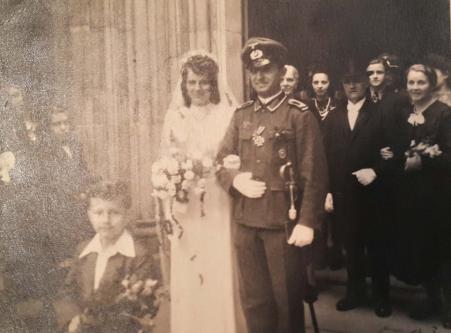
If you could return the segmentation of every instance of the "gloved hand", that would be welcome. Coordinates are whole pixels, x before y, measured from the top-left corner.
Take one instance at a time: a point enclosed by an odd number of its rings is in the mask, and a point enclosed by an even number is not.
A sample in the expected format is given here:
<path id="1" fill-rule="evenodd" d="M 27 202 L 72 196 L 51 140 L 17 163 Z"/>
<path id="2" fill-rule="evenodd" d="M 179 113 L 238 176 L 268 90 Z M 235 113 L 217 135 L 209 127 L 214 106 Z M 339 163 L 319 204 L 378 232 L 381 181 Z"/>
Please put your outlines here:
<path id="1" fill-rule="evenodd" d="M 376 179 L 376 175 L 375 171 L 371 168 L 364 168 L 366 169 L 361 169 L 352 173 L 352 174 L 356 176 L 359 183 L 365 186 L 369 185 L 370 184 Z"/>
<path id="2" fill-rule="evenodd" d="M 264 182 L 258 181 L 252 179 L 252 172 L 243 172 L 245 173 L 240 173 L 234 177 L 233 182 L 233 187 L 239 191 L 240 193 L 249 198 L 258 198 L 262 196 L 266 190 L 266 186 Z"/>
<path id="3" fill-rule="evenodd" d="M 293 245 L 300 247 L 302 247 L 311 244 L 313 240 L 314 234 L 314 230 L 311 228 L 307 226 L 299 224 L 296 224 L 289 239 L 288 240 L 288 244 Z"/>
<path id="4" fill-rule="evenodd" d="M 324 208 L 327 213 L 330 213 L 334 211 L 334 207 L 332 194 L 330 193 L 328 193 L 326 197 L 325 204 L 324 203 Z"/>

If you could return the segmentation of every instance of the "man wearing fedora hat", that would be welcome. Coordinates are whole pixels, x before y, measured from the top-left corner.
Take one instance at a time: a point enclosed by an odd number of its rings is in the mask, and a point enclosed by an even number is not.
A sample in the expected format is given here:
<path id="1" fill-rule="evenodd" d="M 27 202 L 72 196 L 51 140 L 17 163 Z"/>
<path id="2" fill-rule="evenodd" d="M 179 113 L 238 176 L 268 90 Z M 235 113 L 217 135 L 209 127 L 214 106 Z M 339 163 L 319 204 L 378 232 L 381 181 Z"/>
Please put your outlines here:
<path id="1" fill-rule="evenodd" d="M 343 88 L 348 101 L 327 118 L 325 124 L 326 129 L 325 144 L 327 157 L 330 167 L 330 187 L 334 203 L 334 209 L 346 252 L 347 283 L 346 296 L 336 304 L 337 311 L 347 311 L 362 305 L 366 302 L 366 289 L 365 282 L 366 272 L 365 249 L 372 268 L 372 286 L 374 301 L 374 310 L 377 316 L 384 317 L 391 315 L 391 306 L 389 300 L 389 277 L 384 243 L 387 237 L 386 232 L 379 224 L 380 220 L 377 194 L 379 189 L 381 176 L 384 166 L 379 152 L 383 145 L 383 136 L 382 115 L 375 104 L 365 97 L 368 86 L 368 78 L 364 70 L 365 66 L 351 61 L 345 69 L 342 79 Z"/>
<path id="2" fill-rule="evenodd" d="M 313 115 L 305 104 L 289 97 L 281 91 L 280 84 L 287 53 L 286 48 L 280 43 L 269 38 L 250 38 L 243 48 L 242 59 L 247 68 L 251 83 L 256 95 L 255 100 L 246 102 L 236 110 L 219 150 L 218 160 L 220 164 L 231 155 L 240 156 L 240 169 L 227 168 L 226 163 L 217 172 L 219 182 L 233 197 L 233 219 L 237 226 L 234 236 L 239 271 L 241 300 L 250 333 L 290 333 L 304 332 L 303 299 L 306 282 L 306 255 L 302 248 L 312 242 L 314 230 L 318 228 L 324 200 L 327 180 L 326 162 L 319 128 Z M 292 198 L 286 194 L 286 180 L 290 180 L 292 185 L 297 188 Z M 284 180 L 280 174 L 290 168 L 290 176 Z"/>

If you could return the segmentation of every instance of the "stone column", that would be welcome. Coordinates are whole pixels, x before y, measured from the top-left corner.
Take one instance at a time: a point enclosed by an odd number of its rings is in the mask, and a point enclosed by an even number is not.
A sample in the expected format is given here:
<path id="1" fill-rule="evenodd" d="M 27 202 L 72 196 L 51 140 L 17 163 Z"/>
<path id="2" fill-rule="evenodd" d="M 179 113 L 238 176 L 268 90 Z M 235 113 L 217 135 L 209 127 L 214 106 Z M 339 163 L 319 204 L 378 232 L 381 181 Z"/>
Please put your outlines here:
<path id="1" fill-rule="evenodd" d="M 241 0 L 59 0 L 67 2 L 68 24 L 70 52 L 65 57 L 71 65 L 69 103 L 74 115 L 74 122 L 85 148 L 89 167 L 96 173 L 104 177 L 130 180 L 133 200 L 132 216 L 142 221 L 151 221 L 154 213 L 151 195 L 151 164 L 158 158 L 160 132 L 167 107 L 179 76 L 180 58 L 189 50 L 204 49 L 218 56 L 220 69 L 225 73 L 238 101 L 242 99 L 242 66 L 239 56 L 242 43 L 241 10 Z"/>

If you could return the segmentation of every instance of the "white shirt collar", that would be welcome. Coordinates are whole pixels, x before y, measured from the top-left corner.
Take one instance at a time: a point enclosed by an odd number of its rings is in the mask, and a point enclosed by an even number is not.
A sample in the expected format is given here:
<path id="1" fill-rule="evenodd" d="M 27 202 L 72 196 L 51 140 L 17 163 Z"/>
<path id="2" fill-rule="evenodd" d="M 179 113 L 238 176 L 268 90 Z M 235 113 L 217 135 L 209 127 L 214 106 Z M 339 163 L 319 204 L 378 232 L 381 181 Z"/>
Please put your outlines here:
<path id="1" fill-rule="evenodd" d="M 110 247 L 106 249 L 103 249 L 100 242 L 100 237 L 97 233 L 84 249 L 79 256 L 79 259 L 91 253 L 95 253 L 99 254 L 108 251 L 109 256 L 114 256 L 117 252 L 125 256 L 134 258 L 136 255 L 134 241 L 132 237 L 129 232 L 125 230 L 118 239 L 115 244 Z"/>
<path id="2" fill-rule="evenodd" d="M 359 111 L 363 105 L 366 100 L 365 96 L 364 98 L 363 98 L 359 101 L 355 103 L 354 103 L 349 100 L 348 99 L 347 109 L 350 111 Z"/>
<path id="3" fill-rule="evenodd" d="M 265 105 L 269 103 L 271 101 L 281 93 L 281 91 L 280 89 L 277 93 L 269 97 L 265 98 L 258 96 L 259 101 L 260 99 L 261 104 Z"/>

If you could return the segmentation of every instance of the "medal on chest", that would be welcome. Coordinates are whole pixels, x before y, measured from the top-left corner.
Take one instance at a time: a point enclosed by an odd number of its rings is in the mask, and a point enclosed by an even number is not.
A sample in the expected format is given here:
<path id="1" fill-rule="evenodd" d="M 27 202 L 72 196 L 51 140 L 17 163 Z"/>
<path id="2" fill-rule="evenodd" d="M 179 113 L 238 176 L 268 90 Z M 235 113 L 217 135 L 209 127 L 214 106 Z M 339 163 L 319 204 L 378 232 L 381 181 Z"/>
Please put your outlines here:
<path id="1" fill-rule="evenodd" d="M 258 147 L 264 146 L 263 145 L 265 141 L 264 136 L 263 138 L 262 134 L 265 129 L 265 126 L 259 126 L 254 132 L 252 136 L 252 140 L 254 145 Z"/>

